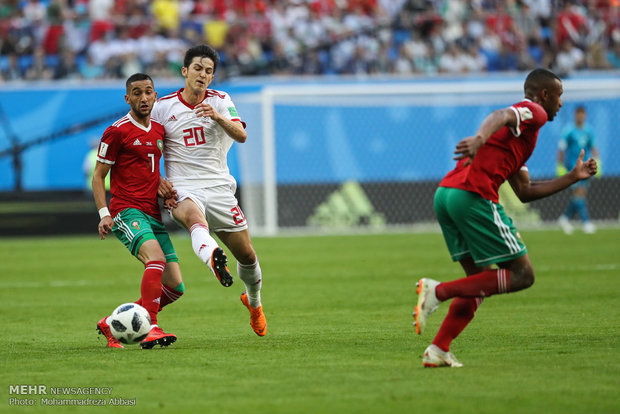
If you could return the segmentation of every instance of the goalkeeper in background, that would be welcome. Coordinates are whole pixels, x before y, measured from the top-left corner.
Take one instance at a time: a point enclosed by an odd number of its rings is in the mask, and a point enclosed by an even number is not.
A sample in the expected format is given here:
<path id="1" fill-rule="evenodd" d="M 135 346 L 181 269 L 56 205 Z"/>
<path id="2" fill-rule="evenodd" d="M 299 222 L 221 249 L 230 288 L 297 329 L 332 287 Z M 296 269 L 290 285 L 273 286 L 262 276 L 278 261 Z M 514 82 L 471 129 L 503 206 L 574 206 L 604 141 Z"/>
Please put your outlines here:
<path id="1" fill-rule="evenodd" d="M 572 169 L 582 149 L 586 150 L 584 159 L 593 158 L 597 160 L 598 168 L 598 177 L 601 170 L 598 151 L 595 145 L 593 131 L 590 125 L 586 121 L 587 115 L 585 107 L 580 105 L 575 110 L 574 123 L 567 125 L 563 131 L 562 138 L 559 142 L 557 173 L 558 176 L 564 175 L 567 171 Z M 589 185 L 589 180 L 583 180 L 578 182 L 571 186 L 572 190 L 570 202 L 559 219 L 559 223 L 561 227 L 566 234 L 571 234 L 574 229 L 570 221 L 573 216 L 578 213 L 583 225 L 584 232 L 590 234 L 594 233 L 596 229 L 589 216 L 586 203 L 587 190 Z"/>

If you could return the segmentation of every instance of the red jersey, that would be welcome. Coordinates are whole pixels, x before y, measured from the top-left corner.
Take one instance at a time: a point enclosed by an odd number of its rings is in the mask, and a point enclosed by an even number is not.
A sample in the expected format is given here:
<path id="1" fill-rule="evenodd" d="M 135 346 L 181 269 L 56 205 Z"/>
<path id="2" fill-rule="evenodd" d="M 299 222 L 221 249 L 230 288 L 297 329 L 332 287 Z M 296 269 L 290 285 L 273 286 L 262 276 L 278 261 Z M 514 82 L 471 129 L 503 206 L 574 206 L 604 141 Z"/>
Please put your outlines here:
<path id="1" fill-rule="evenodd" d="M 501 184 L 523 167 L 531 155 L 536 145 L 539 130 L 547 121 L 547 115 L 543 107 L 529 100 L 525 100 L 510 107 L 517 114 L 517 126 L 513 128 L 505 126 L 493 134 L 483 146 L 479 148 L 472 162 L 468 166 L 463 165 L 468 159 L 460 160 L 454 169 L 448 173 L 440 183 L 441 187 L 457 188 L 476 193 L 484 198 L 496 203 L 499 203 L 498 189 Z"/>
<path id="2" fill-rule="evenodd" d="M 127 208 L 136 208 L 161 221 L 161 215 L 157 197 L 160 175 L 160 169 L 159 165 L 163 148 L 164 127 L 152 119 L 148 128 L 140 124 L 128 114 L 106 129 L 100 143 L 97 158 L 99 162 L 111 165 L 110 187 L 112 196 L 109 207 L 112 217 Z"/>

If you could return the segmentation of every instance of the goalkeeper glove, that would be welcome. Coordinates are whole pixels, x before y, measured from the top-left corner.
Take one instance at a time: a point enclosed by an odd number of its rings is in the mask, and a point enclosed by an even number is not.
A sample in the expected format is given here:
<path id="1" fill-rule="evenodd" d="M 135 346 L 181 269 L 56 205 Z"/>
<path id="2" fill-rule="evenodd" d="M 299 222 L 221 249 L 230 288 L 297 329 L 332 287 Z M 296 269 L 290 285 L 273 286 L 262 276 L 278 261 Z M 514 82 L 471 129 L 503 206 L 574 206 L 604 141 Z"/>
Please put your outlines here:
<path id="1" fill-rule="evenodd" d="M 565 175 L 567 173 L 567 169 L 565 168 L 563 164 L 557 164 L 556 169 L 556 174 L 558 177 L 561 176 Z"/>

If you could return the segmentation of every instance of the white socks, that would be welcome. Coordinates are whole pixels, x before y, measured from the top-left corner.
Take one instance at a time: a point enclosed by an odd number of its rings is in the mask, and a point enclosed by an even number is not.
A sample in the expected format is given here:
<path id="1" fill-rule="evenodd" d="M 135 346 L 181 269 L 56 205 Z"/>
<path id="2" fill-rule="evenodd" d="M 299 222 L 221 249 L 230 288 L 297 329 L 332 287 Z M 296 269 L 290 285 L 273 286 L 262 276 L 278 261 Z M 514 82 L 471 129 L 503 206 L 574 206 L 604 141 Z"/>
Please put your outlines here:
<path id="1" fill-rule="evenodd" d="M 211 257 L 213 252 L 218 246 L 216 240 L 210 235 L 208 226 L 198 223 L 190 227 L 190 233 L 193 249 L 198 258 L 210 268 L 211 268 Z"/>
<path id="2" fill-rule="evenodd" d="M 254 264 L 248 265 L 243 265 L 238 262 L 237 265 L 237 271 L 238 275 L 243 282 L 246 288 L 249 304 L 254 308 L 258 308 L 261 304 L 260 292 L 262 284 L 262 272 L 258 260 Z"/>

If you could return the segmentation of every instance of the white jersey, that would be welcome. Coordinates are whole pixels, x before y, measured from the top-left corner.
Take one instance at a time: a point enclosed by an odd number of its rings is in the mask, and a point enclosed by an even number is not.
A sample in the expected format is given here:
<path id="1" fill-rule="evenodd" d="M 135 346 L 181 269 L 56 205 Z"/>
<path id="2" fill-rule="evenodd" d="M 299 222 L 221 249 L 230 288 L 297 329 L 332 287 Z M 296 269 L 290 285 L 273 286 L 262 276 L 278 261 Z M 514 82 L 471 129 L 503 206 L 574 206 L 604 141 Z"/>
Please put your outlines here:
<path id="1" fill-rule="evenodd" d="M 230 175 L 227 160 L 227 154 L 234 141 L 216 121 L 206 117 L 197 117 L 194 111 L 195 106 L 190 105 L 182 99 L 181 90 L 158 99 L 150 116 L 164 126 L 165 130 L 163 157 L 164 156 L 166 179 L 170 180 L 175 186 L 208 187 L 235 183 L 234 178 Z M 207 89 L 202 102 L 208 103 L 220 114 L 227 119 L 233 121 L 241 121 L 233 102 L 225 92 Z"/>

